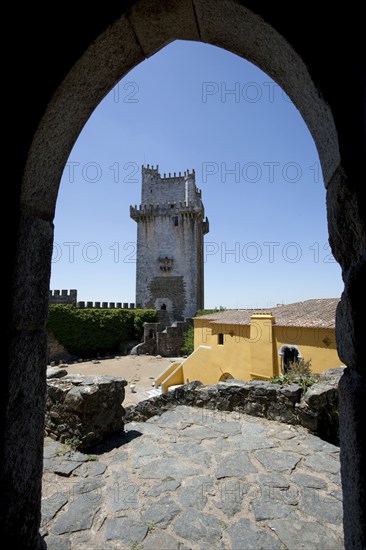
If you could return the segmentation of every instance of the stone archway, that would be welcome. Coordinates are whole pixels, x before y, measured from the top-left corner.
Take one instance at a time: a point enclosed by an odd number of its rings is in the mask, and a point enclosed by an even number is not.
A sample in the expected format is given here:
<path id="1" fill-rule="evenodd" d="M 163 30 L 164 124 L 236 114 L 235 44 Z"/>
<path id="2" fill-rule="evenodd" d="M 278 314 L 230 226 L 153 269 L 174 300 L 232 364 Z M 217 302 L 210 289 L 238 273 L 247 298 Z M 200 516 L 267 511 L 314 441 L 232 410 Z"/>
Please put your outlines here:
<path id="1" fill-rule="evenodd" d="M 278 353 L 281 359 L 281 372 L 286 374 L 288 363 L 293 362 L 302 358 L 302 354 L 297 346 L 290 344 L 284 344 L 280 349 Z"/>
<path id="2" fill-rule="evenodd" d="M 68 72 L 64 63 L 48 88 L 54 92 L 52 98 L 43 95 L 36 111 L 39 123 L 29 149 L 26 136 L 23 147 L 28 149 L 20 196 L 14 203 L 18 208 L 14 221 L 14 241 L 15 261 L 9 268 L 12 285 L 11 318 L 9 322 L 8 369 L 4 375 L 2 413 L 3 418 L 2 451 L 3 498 L 5 503 L 3 511 L 5 530 L 12 536 L 13 544 L 32 549 L 42 544 L 37 536 L 39 522 L 45 382 L 46 344 L 44 328 L 48 304 L 48 292 L 53 231 L 52 223 L 59 184 L 68 155 L 84 124 L 103 97 L 130 69 L 175 39 L 199 40 L 224 48 L 255 63 L 282 87 L 300 111 L 314 139 L 318 151 L 327 192 L 330 239 L 333 252 L 343 269 L 345 289 L 337 317 L 338 350 L 341 358 L 349 367 L 341 383 L 341 423 L 342 469 L 345 504 L 345 535 L 349 545 L 357 546 L 364 543 L 365 510 L 362 505 L 364 480 L 362 428 L 357 421 L 364 403 L 365 386 L 362 368 L 362 316 L 358 301 L 364 275 L 365 227 L 362 216 L 366 209 L 358 193 L 357 182 L 349 184 L 341 160 L 349 175 L 355 175 L 350 149 L 344 144 L 353 142 L 331 87 L 322 76 L 323 69 L 310 52 L 308 36 L 296 40 L 292 21 L 288 26 L 281 18 L 281 8 L 276 6 L 273 12 L 260 3 L 254 8 L 264 15 L 265 20 L 236 0 L 170 0 L 165 3 L 152 0 L 130 0 L 118 14 L 107 6 L 99 9 L 85 43 L 90 44 L 83 53 L 77 38 L 64 54 L 72 67 Z M 338 123 L 344 134 L 342 138 L 344 157 L 340 157 L 336 130 L 331 109 L 321 96 L 322 83 L 338 112 Z M 283 36 L 287 36 L 310 61 L 317 80 L 315 84 L 301 57 Z M 104 31 L 95 23 L 99 16 L 107 27 Z M 349 81 L 347 86 L 354 86 L 355 98 L 357 82 Z M 28 133 L 33 131 L 34 121 L 30 119 Z M 330 43 L 334 32 L 333 28 L 327 33 Z M 21 167 L 24 160 L 20 151 Z M 282 35 L 274 29 L 280 27 Z"/>

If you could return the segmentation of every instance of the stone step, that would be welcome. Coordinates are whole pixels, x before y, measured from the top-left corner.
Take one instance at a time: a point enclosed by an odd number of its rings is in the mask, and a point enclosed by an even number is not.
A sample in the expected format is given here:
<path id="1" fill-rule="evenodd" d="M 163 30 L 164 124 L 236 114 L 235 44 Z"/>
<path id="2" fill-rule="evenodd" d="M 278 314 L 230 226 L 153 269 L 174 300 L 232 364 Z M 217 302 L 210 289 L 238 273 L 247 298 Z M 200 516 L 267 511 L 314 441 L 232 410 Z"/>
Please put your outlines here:
<path id="1" fill-rule="evenodd" d="M 154 388 L 143 393 L 149 398 L 155 397 L 161 395 L 162 392 L 160 388 Z"/>

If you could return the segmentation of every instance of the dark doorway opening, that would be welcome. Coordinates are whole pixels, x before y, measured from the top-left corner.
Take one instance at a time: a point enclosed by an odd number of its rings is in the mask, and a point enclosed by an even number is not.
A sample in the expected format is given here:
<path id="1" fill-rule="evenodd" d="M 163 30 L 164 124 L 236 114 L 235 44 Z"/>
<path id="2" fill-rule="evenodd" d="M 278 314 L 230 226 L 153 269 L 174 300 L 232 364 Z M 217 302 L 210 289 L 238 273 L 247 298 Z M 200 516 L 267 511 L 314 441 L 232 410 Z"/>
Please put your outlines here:
<path id="1" fill-rule="evenodd" d="M 287 373 L 291 365 L 292 364 L 299 361 L 300 357 L 299 351 L 296 347 L 290 346 L 289 347 L 285 347 L 283 350 L 282 369 L 284 373 Z"/>

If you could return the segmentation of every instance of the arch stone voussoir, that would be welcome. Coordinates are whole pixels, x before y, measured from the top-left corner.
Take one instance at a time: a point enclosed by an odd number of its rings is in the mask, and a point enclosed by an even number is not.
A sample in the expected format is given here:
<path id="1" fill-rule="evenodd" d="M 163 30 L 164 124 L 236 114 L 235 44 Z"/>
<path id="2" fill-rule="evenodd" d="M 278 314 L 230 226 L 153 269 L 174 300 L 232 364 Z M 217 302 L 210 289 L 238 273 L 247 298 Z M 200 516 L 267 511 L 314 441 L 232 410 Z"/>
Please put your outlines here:
<path id="1" fill-rule="evenodd" d="M 134 32 L 127 18 L 123 16 L 105 30 L 89 47 L 71 70 L 53 96 L 41 121 L 33 140 L 28 157 L 24 175 L 21 199 L 22 205 L 35 214 L 46 219 L 53 219 L 60 180 L 69 154 L 83 127 L 94 110 L 105 96 L 122 77 L 145 58 Z"/>
<path id="2" fill-rule="evenodd" d="M 269 75 L 273 80 L 279 84 L 291 99 L 300 112 L 314 139 L 318 152 L 322 169 L 324 182 L 327 186 L 339 163 L 340 158 L 337 133 L 330 107 L 325 102 L 311 78 L 308 69 L 303 61 L 290 44 L 272 26 L 265 22 L 262 18 L 245 7 L 232 0 L 213 0 L 208 3 L 204 0 L 194 0 L 202 41 L 221 47 L 238 55 L 252 62 Z M 225 17 L 221 16 L 223 8 L 225 12 Z"/>

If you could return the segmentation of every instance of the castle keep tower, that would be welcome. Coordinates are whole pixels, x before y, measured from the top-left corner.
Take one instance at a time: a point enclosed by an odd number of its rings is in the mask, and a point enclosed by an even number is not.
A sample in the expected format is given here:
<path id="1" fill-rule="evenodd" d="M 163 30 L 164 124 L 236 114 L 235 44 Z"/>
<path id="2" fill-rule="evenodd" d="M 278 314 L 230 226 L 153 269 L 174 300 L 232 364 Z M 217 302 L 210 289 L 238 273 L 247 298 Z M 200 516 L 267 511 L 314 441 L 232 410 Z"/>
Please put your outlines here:
<path id="1" fill-rule="evenodd" d="M 208 220 L 204 218 L 204 209 L 201 197 L 201 191 L 196 188 L 194 171 L 160 177 L 158 167 L 142 167 L 142 196 L 140 208 L 130 206 L 130 215 L 137 223 L 136 307 L 168 310 L 175 320 L 193 316 L 197 310 L 203 308 L 204 293 L 203 237 L 209 230 Z"/>

